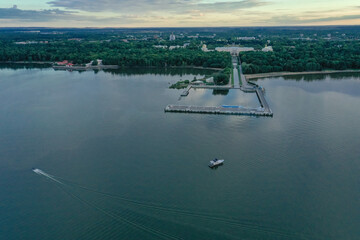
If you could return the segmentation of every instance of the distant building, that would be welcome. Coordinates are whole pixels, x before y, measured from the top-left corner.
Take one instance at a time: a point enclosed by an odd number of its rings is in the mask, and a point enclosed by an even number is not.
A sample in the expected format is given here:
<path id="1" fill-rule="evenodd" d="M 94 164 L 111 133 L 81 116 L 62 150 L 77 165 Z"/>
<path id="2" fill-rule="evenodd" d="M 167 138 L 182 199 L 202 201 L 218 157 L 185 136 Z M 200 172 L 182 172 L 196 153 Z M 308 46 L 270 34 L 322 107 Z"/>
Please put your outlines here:
<path id="1" fill-rule="evenodd" d="M 273 50 L 272 46 L 266 46 L 261 50 L 264 52 L 273 52 Z"/>
<path id="2" fill-rule="evenodd" d="M 176 39 L 175 35 L 172 33 L 170 36 L 169 40 L 171 41 L 175 41 Z"/>
<path id="3" fill-rule="evenodd" d="M 203 44 L 201 50 L 202 48 L 202 51 L 206 52 L 210 51 L 207 49 L 207 45 L 205 44 Z"/>
<path id="4" fill-rule="evenodd" d="M 42 41 L 41 42 L 33 41 L 32 41 L 28 41 L 24 42 L 15 42 L 16 45 L 24 45 L 33 44 L 46 43 Z M 46 42 L 47 44 L 47 41 Z"/>
<path id="5" fill-rule="evenodd" d="M 93 62 L 92 60 L 91 62 L 84 65 L 88 68 L 92 66 Z"/>
<path id="6" fill-rule="evenodd" d="M 81 41 L 84 39 L 78 38 L 72 38 L 68 39 L 68 41 Z"/>
<path id="7" fill-rule="evenodd" d="M 211 52 L 215 50 L 210 50 L 208 49 L 206 44 L 203 44 L 201 50 L 205 52 Z"/>
<path id="8" fill-rule="evenodd" d="M 199 85 L 204 84 L 204 82 L 199 80 L 194 81 L 190 83 L 194 85 Z"/>
<path id="9" fill-rule="evenodd" d="M 177 45 L 175 46 L 171 46 L 170 45 L 169 50 L 172 50 L 178 48 L 184 48 L 181 46 Z"/>
<path id="10" fill-rule="evenodd" d="M 254 40 L 257 38 L 253 37 L 237 37 L 237 40 Z"/>
<path id="11" fill-rule="evenodd" d="M 214 49 L 219 52 L 229 52 L 234 55 L 238 55 L 240 51 L 241 52 L 245 52 L 252 51 L 256 50 L 252 47 L 218 47 Z"/>
<path id="12" fill-rule="evenodd" d="M 154 45 L 153 47 L 157 48 L 161 48 L 165 49 L 169 47 L 165 45 Z"/>
<path id="13" fill-rule="evenodd" d="M 57 65 L 64 66 L 68 64 L 69 63 L 68 60 L 65 60 L 61 62 L 56 62 Z"/>
<path id="14" fill-rule="evenodd" d="M 214 77 L 209 77 L 211 78 L 207 78 L 206 81 L 208 83 L 214 83 Z"/>

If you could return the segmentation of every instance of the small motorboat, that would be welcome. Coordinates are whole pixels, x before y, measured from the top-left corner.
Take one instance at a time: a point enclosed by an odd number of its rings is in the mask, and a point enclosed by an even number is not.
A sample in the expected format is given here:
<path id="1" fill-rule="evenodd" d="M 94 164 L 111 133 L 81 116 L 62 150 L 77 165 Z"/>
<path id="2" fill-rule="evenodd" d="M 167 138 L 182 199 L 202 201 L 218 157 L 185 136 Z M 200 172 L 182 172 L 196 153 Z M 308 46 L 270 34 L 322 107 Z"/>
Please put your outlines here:
<path id="1" fill-rule="evenodd" d="M 209 167 L 212 168 L 223 164 L 224 163 L 224 159 L 219 159 L 215 158 L 214 160 L 210 161 Z"/>

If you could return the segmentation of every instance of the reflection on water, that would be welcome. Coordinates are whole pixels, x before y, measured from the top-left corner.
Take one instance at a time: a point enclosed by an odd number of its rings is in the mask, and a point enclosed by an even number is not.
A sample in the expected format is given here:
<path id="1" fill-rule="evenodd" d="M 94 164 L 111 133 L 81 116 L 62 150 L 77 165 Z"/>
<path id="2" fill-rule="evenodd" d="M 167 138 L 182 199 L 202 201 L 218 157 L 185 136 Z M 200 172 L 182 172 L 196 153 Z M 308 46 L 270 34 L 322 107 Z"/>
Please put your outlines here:
<path id="1" fill-rule="evenodd" d="M 213 94 L 212 90 L 192 89 L 188 96 L 177 101 L 182 90 L 167 89 L 170 82 L 205 74 L 205 72 L 183 72 L 173 75 L 164 70 L 142 74 L 136 71 L 97 72 L 87 71 L 82 73 L 41 69 L 15 69 L 0 69 L 0 239 L 105 239 L 205 239 L 277 239 L 281 240 L 294 239 L 360 239 L 360 195 L 358 178 L 360 170 L 359 128 L 360 84 L 359 75 L 328 76 L 320 81 L 298 81 L 275 78 L 259 80 L 258 84 L 266 88 L 266 97 L 274 113 L 274 118 L 260 118 L 238 116 L 163 113 L 167 104 L 239 105 L 259 107 L 257 95 L 232 89 L 226 94 Z M 210 170 L 207 163 L 216 157 L 225 158 L 226 164 L 215 171 Z M 31 171 L 32 167 L 38 168 L 52 178 L 42 177 Z"/>
<path id="2" fill-rule="evenodd" d="M 212 93 L 214 95 L 225 95 L 225 96 L 229 94 L 229 90 L 222 90 L 214 89 Z"/>
<path id="3" fill-rule="evenodd" d="M 198 89 L 191 88 L 188 96 L 182 98 L 177 104 L 186 105 L 208 106 L 212 106 L 231 105 L 249 107 L 256 108 L 260 106 L 259 100 L 258 99 L 256 93 L 246 93 L 238 89 L 224 90 L 199 89 Z"/>
<path id="4" fill-rule="evenodd" d="M 316 93 L 327 92 L 339 92 L 347 94 L 354 96 L 360 96 L 360 91 L 358 87 L 358 81 L 360 74 L 355 74 L 346 73 L 342 74 L 318 75 L 289 76 L 259 79 L 255 82 L 262 86 L 264 86 L 266 90 L 270 86 L 283 86 L 294 87 L 302 89 L 308 92 Z M 293 84 L 293 81 L 301 82 L 300 84 L 296 85 Z"/>
<path id="5" fill-rule="evenodd" d="M 138 68 L 129 68 L 111 69 L 107 69 L 99 70 L 95 69 L 86 71 L 86 70 L 75 71 L 73 72 L 84 73 L 91 72 L 96 74 L 103 72 L 115 75 L 125 76 L 150 74 L 155 75 L 166 75 L 182 77 L 186 76 L 191 80 L 195 78 L 201 78 L 205 75 L 209 75 L 216 71 L 210 69 L 192 68 L 182 68 L 178 67 L 160 68 Z M 42 64 L 30 63 L 26 64 L 8 63 L 0 63 L 0 70 L 3 69 L 19 70 L 24 69 L 52 69 L 50 64 Z M 65 72 L 69 70 L 54 69 L 54 71 Z M 191 79 L 188 75 L 194 76 Z M 181 80 L 186 80 L 185 78 Z"/>

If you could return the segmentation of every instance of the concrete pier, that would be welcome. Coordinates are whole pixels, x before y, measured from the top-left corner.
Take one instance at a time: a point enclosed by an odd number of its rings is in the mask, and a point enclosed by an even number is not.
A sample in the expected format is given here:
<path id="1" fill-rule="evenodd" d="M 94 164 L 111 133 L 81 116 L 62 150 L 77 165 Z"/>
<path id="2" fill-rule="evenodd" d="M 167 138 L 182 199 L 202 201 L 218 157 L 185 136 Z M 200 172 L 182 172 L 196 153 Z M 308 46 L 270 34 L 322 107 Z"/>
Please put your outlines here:
<path id="1" fill-rule="evenodd" d="M 169 105 L 165 108 L 165 112 L 170 112 L 189 113 L 193 113 L 214 114 L 239 115 L 258 116 L 270 116 L 268 117 L 274 116 L 272 112 L 263 111 L 265 110 L 262 108 L 248 108 L 237 106 L 230 107 L 222 106 L 218 107 L 200 106 L 195 106 L 175 105 Z"/>
<path id="2" fill-rule="evenodd" d="M 189 85 L 188 86 L 181 94 L 182 98 L 183 97 L 188 95 L 190 90 L 192 87 L 193 86 Z"/>
<path id="3" fill-rule="evenodd" d="M 270 108 L 264 96 L 264 94 L 263 90 L 259 87 L 256 88 L 256 93 L 262 108 L 264 109 L 264 112 L 267 112 L 272 114 L 272 110 Z"/>
<path id="4" fill-rule="evenodd" d="M 255 92 L 258 98 L 261 107 L 257 108 L 250 108 L 239 106 L 201 106 L 169 105 L 163 110 L 166 112 L 193 113 L 214 114 L 240 115 L 257 116 L 263 116 L 272 117 L 273 113 L 268 104 L 265 98 L 263 88 L 254 83 L 247 81 L 242 71 L 241 62 L 237 66 L 237 58 L 233 58 L 233 67 L 234 74 L 235 86 L 231 86 L 231 84 L 224 86 L 195 85 L 189 85 L 182 93 L 180 98 L 188 95 L 191 88 L 197 88 L 219 90 L 239 89 L 245 92 Z"/>

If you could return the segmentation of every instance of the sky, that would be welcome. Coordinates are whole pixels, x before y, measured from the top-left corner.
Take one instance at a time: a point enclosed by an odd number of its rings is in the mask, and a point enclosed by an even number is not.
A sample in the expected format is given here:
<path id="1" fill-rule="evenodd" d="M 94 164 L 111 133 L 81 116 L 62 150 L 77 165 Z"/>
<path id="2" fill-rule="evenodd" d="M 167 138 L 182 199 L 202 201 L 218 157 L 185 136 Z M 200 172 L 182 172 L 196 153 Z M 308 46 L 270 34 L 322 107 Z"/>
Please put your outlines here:
<path id="1" fill-rule="evenodd" d="M 0 27 L 124 27 L 206 27 L 229 26 L 284 26 L 333 25 L 360 25 L 360 0 L 354 0 L 226 0 L 0 0 Z"/>

